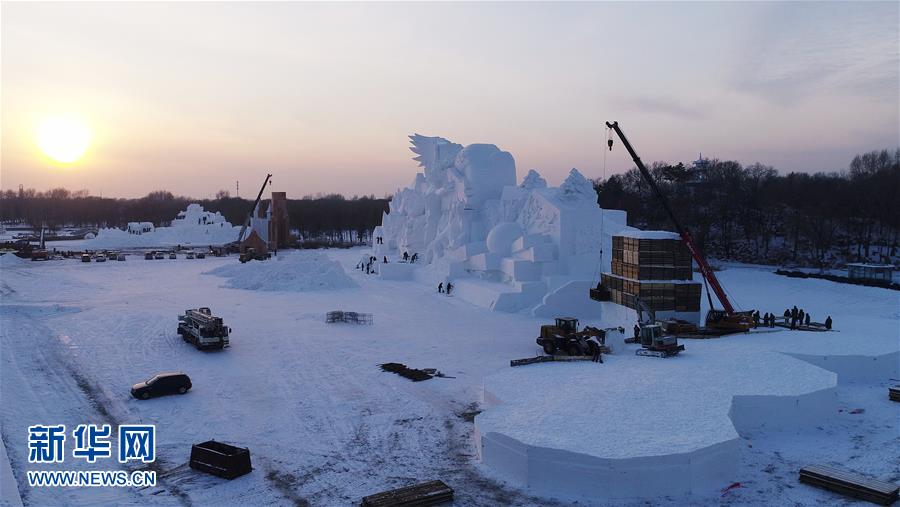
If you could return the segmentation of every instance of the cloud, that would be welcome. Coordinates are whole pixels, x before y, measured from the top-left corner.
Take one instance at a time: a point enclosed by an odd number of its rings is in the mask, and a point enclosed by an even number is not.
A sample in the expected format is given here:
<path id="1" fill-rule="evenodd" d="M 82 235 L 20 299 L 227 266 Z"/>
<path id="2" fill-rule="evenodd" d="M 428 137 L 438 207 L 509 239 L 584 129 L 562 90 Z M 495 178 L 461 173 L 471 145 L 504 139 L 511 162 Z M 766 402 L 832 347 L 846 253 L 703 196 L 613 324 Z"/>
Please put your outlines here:
<path id="1" fill-rule="evenodd" d="M 728 84 L 735 90 L 758 97 L 779 106 L 790 106 L 821 94 L 848 95 L 879 101 L 891 98 L 896 102 L 896 91 L 900 85 L 898 45 L 900 32 L 896 23 L 898 11 L 897 4 L 842 4 L 816 3 L 779 4 L 774 4 L 757 20 L 746 44 L 746 54 L 734 62 Z"/>
<path id="2" fill-rule="evenodd" d="M 639 97 L 629 97 L 619 101 L 627 108 L 639 112 L 668 115 L 680 118 L 698 119 L 702 119 L 707 116 L 704 110 L 699 107 L 686 105 L 676 99 L 667 97 L 652 97 L 643 96 Z"/>

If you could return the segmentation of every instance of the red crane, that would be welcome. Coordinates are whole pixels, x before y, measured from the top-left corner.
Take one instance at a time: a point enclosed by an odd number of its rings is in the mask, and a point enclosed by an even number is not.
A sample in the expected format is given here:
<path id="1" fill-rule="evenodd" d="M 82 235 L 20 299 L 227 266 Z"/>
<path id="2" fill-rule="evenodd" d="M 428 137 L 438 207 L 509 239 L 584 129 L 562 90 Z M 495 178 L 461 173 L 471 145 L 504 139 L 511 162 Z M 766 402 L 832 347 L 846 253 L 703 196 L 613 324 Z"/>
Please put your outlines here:
<path id="1" fill-rule="evenodd" d="M 677 232 L 688 249 L 706 282 L 722 305 L 724 311 L 713 309 L 712 299 L 708 292 L 710 308 L 706 321 L 708 327 L 728 328 L 742 330 L 747 330 L 754 326 L 750 312 L 737 312 L 731 303 L 713 271 L 697 246 L 689 232 L 680 222 L 672 209 L 668 199 L 658 186 L 652 176 L 635 151 L 620 128 L 617 121 L 605 123 L 607 127 L 614 130 L 626 148 L 643 177 L 665 209 L 673 223 Z M 609 149 L 612 149 L 613 141 L 611 137 L 608 141 Z"/>

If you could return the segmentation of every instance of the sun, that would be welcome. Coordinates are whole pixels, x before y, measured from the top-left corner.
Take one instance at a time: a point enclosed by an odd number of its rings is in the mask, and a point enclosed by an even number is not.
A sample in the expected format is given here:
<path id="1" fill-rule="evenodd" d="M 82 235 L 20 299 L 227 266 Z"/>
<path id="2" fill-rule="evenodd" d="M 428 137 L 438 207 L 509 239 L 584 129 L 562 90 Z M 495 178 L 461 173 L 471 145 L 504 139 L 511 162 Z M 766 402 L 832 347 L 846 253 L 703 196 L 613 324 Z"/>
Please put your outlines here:
<path id="1" fill-rule="evenodd" d="M 76 162 L 83 157 L 90 145 L 91 139 L 91 131 L 85 122 L 78 118 L 70 116 L 47 117 L 41 121 L 37 128 L 35 141 L 40 150 L 49 158 L 61 164 L 70 164 Z"/>

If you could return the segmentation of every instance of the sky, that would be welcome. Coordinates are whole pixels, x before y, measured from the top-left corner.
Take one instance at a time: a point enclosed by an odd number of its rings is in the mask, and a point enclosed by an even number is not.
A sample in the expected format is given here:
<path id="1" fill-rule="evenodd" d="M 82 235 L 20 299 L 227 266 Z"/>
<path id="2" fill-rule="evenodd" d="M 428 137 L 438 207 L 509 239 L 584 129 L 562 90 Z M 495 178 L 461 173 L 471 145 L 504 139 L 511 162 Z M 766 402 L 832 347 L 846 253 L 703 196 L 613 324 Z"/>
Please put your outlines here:
<path id="1" fill-rule="evenodd" d="M 633 165 L 621 145 L 605 155 L 606 121 L 617 120 L 644 161 L 690 162 L 702 156 L 772 165 L 782 171 L 834 171 L 846 168 L 855 153 L 900 146 L 900 6 L 897 2 L 449 3 L 1 3 L 0 18 L 0 188 L 87 189 L 94 195 L 137 198 L 159 188 L 203 199 L 223 189 L 252 199 L 267 172 L 273 173 L 273 188 L 294 197 L 319 193 L 385 195 L 411 183 L 417 170 L 406 135 L 414 133 L 444 137 L 461 144 L 492 143 L 514 155 L 519 179 L 535 168 L 552 184 L 559 184 L 573 166 L 592 179 L 623 172 Z M 44 118 L 78 117 L 90 128 L 91 144 L 82 160 L 69 164 L 53 163 L 36 145 L 34 133 Z"/>

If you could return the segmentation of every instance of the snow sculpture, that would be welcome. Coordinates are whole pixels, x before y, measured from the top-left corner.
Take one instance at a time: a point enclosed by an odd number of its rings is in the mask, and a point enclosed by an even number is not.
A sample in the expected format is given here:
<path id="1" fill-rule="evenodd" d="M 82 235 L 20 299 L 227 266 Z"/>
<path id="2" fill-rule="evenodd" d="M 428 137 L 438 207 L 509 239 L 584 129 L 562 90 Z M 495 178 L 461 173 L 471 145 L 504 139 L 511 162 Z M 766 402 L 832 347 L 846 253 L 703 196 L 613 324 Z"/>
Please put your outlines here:
<path id="1" fill-rule="evenodd" d="M 588 301 L 587 290 L 602 269 L 609 269 L 612 235 L 626 229 L 624 211 L 600 209 L 592 183 L 574 168 L 559 188 L 550 188 L 537 171 L 531 169 L 518 187 L 514 160 L 511 154 L 489 144 L 459 145 L 444 138 L 410 135 L 415 158 L 423 169 L 409 186 L 396 192 L 374 235 L 383 239 L 375 245 L 375 255 L 399 258 L 405 252 L 418 254 L 425 269 L 417 270 L 402 265 L 382 266 L 382 277 L 414 278 L 430 283 L 452 280 L 459 296 L 496 310 L 515 311 L 530 309 L 536 313 L 559 303 L 553 297 L 563 297 L 568 301 L 576 294 L 584 293 L 583 300 Z M 559 290 L 570 283 L 584 284 L 584 290 Z"/>
<path id="2" fill-rule="evenodd" d="M 154 227 L 151 222 L 130 222 L 125 230 L 110 228 L 100 229 L 95 239 L 86 238 L 85 247 L 90 248 L 160 247 L 180 245 L 202 246 L 209 245 L 219 245 L 236 240 L 240 228 L 232 225 L 221 213 L 206 211 L 199 203 L 192 203 L 183 211 L 179 212 L 168 227 Z"/>

